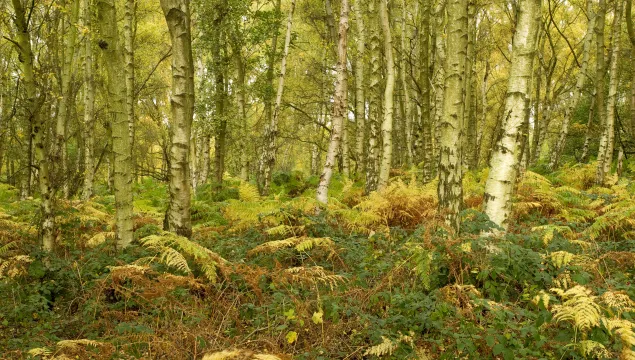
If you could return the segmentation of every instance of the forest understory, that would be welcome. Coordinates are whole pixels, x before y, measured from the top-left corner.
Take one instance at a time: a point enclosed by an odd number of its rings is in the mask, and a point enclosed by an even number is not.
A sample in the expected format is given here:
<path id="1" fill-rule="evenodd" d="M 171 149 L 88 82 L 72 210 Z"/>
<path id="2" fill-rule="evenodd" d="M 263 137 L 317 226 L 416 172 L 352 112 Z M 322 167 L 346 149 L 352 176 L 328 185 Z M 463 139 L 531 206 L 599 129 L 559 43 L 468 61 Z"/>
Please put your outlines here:
<path id="1" fill-rule="evenodd" d="M 86 359 L 377 359 L 520 359 L 633 358 L 635 299 L 635 201 L 635 183 L 628 176 L 609 179 L 607 187 L 594 186 L 595 164 L 570 166 L 546 176 L 527 170 L 517 185 L 512 223 L 506 235 L 497 235 L 496 227 L 481 210 L 487 170 L 464 174 L 464 210 L 461 214 L 461 235 L 456 237 L 437 212 L 436 182 L 422 186 L 407 172 L 396 178 L 385 189 L 364 197 L 362 185 L 336 175 L 327 207 L 317 202 L 313 195 L 318 179 L 294 173 L 275 173 L 270 197 L 261 197 L 254 186 L 229 177 L 220 191 L 211 186 L 200 186 L 192 202 L 193 233 L 191 240 L 162 231 L 163 214 L 168 201 L 165 186 L 147 177 L 134 186 L 134 242 L 122 251 L 116 250 L 114 239 L 114 198 L 99 186 L 92 201 L 58 201 L 58 248 L 51 255 L 41 250 L 36 233 L 38 199 L 20 200 L 18 189 L 0 184 L 0 346 L 3 358 Z"/>

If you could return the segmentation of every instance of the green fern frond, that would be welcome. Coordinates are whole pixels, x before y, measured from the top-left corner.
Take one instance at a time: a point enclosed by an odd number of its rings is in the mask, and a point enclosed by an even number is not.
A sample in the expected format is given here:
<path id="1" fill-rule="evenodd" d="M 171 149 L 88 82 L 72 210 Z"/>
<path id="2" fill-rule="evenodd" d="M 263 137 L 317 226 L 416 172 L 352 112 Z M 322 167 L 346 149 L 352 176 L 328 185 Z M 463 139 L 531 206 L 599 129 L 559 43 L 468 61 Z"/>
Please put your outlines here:
<path id="1" fill-rule="evenodd" d="M 92 346 L 97 347 L 103 345 L 103 343 L 95 340 L 85 339 L 78 339 L 76 340 L 64 340 L 57 342 L 57 347 L 60 349 L 68 348 L 70 349 L 74 349 L 78 348 L 79 345 L 86 346 Z"/>
<path id="2" fill-rule="evenodd" d="M 635 345 L 635 333 L 633 330 L 635 324 L 627 320 L 618 318 L 606 319 L 606 318 L 601 322 L 604 326 L 610 333 L 619 338 L 622 343 L 621 359 L 632 359 L 635 353 L 632 349 Z"/>
<path id="3" fill-rule="evenodd" d="M 260 195 L 258 189 L 253 185 L 247 182 L 242 182 L 238 188 L 239 194 L 239 200 L 246 202 L 256 202 L 260 200 Z"/>
<path id="4" fill-rule="evenodd" d="M 582 356 L 587 357 L 597 358 L 598 359 L 607 358 L 611 355 L 604 345 L 598 342 L 591 340 L 582 340 L 577 345 L 578 350 Z"/>
<path id="5" fill-rule="evenodd" d="M 613 311 L 619 316 L 624 312 L 631 312 L 635 311 L 635 301 L 631 300 L 631 299 L 627 293 L 623 291 L 608 291 L 603 294 L 600 297 L 601 302 Z"/>
<path id="6" fill-rule="evenodd" d="M 582 331 L 586 331 L 600 324 L 601 314 L 601 308 L 595 301 L 597 297 L 592 295 L 592 291 L 582 286 L 578 285 L 568 290 L 564 291 L 557 289 L 552 289 L 552 291 L 559 295 L 564 301 L 561 305 L 553 305 L 554 320 L 557 322 L 564 321 L 569 321 L 573 323 L 574 327 Z"/>
<path id="7" fill-rule="evenodd" d="M 550 259 L 555 268 L 559 269 L 569 264 L 574 259 L 576 255 L 568 252 L 566 251 L 557 251 L 550 254 Z"/>
<path id="8" fill-rule="evenodd" d="M 0 256 L 2 256 L 11 250 L 17 247 L 17 241 L 12 241 L 0 247 Z"/>
<path id="9" fill-rule="evenodd" d="M 330 273 L 320 266 L 314 266 L 310 267 L 295 267 L 286 269 L 282 271 L 283 276 L 288 277 L 288 280 L 293 283 L 317 285 L 318 284 L 326 285 L 332 290 L 339 284 L 346 282 L 346 280 L 343 276 Z"/>
<path id="10" fill-rule="evenodd" d="M 140 243 L 144 246 L 158 253 L 157 260 L 167 265 L 188 273 L 192 273 L 187 263 L 186 257 L 191 257 L 195 263 L 199 265 L 205 276 L 212 283 L 216 282 L 217 276 L 217 266 L 224 270 L 228 262 L 219 255 L 195 242 L 183 237 L 168 232 L 164 232 L 159 235 L 153 235 L 140 239 Z"/>
<path id="11" fill-rule="evenodd" d="M 257 246 L 249 251 L 247 255 L 251 255 L 261 253 L 273 253 L 281 249 L 294 247 L 299 252 L 305 252 L 310 250 L 315 247 L 321 247 L 334 251 L 334 242 L 329 238 L 314 238 L 303 236 L 301 237 L 293 237 L 281 240 L 270 241 Z"/>

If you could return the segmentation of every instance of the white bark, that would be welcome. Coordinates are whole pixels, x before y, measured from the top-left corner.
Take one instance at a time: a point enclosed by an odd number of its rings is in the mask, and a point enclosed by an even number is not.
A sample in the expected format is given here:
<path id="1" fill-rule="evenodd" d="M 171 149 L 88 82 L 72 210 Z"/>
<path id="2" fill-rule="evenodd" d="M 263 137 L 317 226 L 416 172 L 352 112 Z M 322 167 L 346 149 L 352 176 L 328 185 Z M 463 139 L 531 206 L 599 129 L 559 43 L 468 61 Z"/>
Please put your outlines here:
<path id="1" fill-rule="evenodd" d="M 348 0 L 342 0 L 342 4 L 339 25 L 338 59 L 336 73 L 337 71 L 337 81 L 335 90 L 332 120 L 333 126 L 332 125 L 331 137 L 324 167 L 317 190 L 317 200 L 322 203 L 326 204 L 328 200 L 328 189 L 330 182 L 340 141 L 340 136 L 344 121 L 346 121 L 347 111 L 347 71 L 346 66 L 347 44 L 348 18 Z"/>
<path id="2" fill-rule="evenodd" d="M 598 177 L 597 182 L 604 185 L 606 175 L 610 173 L 614 150 L 615 120 L 615 110 L 617 93 L 618 77 L 618 62 L 620 49 L 621 31 L 621 21 L 623 4 L 621 0 L 617 1 L 614 20 L 612 41 L 613 45 L 610 62 L 609 85 L 609 91 L 606 106 L 606 120 L 602 136 L 602 140 L 605 144 L 604 153 L 598 154 Z"/>
<path id="3" fill-rule="evenodd" d="M 379 174 L 378 189 L 380 190 L 386 187 L 388 183 L 392 162 L 392 153 L 393 149 L 392 138 L 394 102 L 393 98 L 395 81 L 395 69 L 392 42 L 392 37 L 388 12 L 388 7 L 387 0 L 380 0 L 380 9 L 379 13 L 381 22 L 384 39 L 384 51 L 386 63 L 386 84 L 384 93 L 383 104 L 384 114 L 382 125 L 382 138 L 383 142 L 381 162 Z"/>
<path id="4" fill-rule="evenodd" d="M 519 15 L 513 43 L 512 58 L 502 130 L 502 135 L 494 148 L 490 162 L 490 169 L 485 188 L 484 205 L 484 210 L 492 221 L 506 230 L 512 206 L 512 192 L 517 178 L 520 159 L 520 148 L 524 139 L 522 131 L 529 112 L 530 84 L 532 75 L 534 56 L 537 48 L 536 44 L 541 12 L 541 0 L 521 0 L 519 4 Z"/>
<path id="5" fill-rule="evenodd" d="M 93 191 L 94 169 L 94 125 L 95 86 L 93 64 L 92 34 L 91 19 L 91 0 L 83 0 L 84 12 L 83 17 L 84 27 L 89 30 L 85 39 L 85 67 L 84 80 L 85 84 L 84 97 L 84 141 L 85 145 L 84 156 L 84 180 L 82 196 L 82 200 L 88 200 L 92 195 Z"/>
<path id="6" fill-rule="evenodd" d="M 448 25 L 447 52 L 446 56 L 445 69 L 443 112 L 440 125 L 439 162 L 439 181 L 437 191 L 439 199 L 438 210 L 445 218 L 446 224 L 458 233 L 460 226 L 460 213 L 462 206 L 462 142 L 464 107 L 464 84 L 468 21 L 467 14 L 468 0 L 449 0 L 448 5 L 448 12 L 449 16 Z"/>
<path id="7" fill-rule="evenodd" d="M 100 46 L 102 50 L 108 76 L 108 86 L 109 108 L 111 116 L 112 140 L 112 149 L 114 156 L 114 177 L 114 185 L 116 216 L 116 227 L 117 247 L 123 248 L 129 245 L 133 239 L 133 224 L 132 217 L 133 213 L 131 184 L 132 180 L 131 167 L 131 142 L 127 117 L 125 111 L 125 74 L 121 70 L 124 64 L 121 54 L 121 49 L 118 43 L 118 35 L 116 11 L 114 0 L 97 0 L 98 19 L 100 30 Z"/>
<path id="8" fill-rule="evenodd" d="M 190 237 L 192 231 L 191 226 L 190 207 L 191 197 L 189 160 L 189 151 L 194 105 L 194 69 L 191 44 L 191 31 L 189 1 L 185 0 L 161 0 L 161 5 L 169 30 L 173 50 L 172 61 L 172 84 L 171 105 L 172 113 L 170 159 L 170 201 L 168 213 L 169 230 L 185 237 Z"/>

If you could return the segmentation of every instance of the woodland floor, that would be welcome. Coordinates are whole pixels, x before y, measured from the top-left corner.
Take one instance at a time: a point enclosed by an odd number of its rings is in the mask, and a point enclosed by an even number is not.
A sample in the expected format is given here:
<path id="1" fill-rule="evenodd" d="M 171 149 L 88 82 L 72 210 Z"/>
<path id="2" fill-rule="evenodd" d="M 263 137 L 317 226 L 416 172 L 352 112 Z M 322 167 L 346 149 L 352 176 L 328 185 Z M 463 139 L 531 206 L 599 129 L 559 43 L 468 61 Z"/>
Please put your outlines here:
<path id="1" fill-rule="evenodd" d="M 115 251 L 112 236 L 114 198 L 102 187 L 91 202 L 57 201 L 59 233 L 56 254 L 42 254 L 37 242 L 38 199 L 19 201 L 16 189 L 0 184 L 0 358 L 115 359 L 210 359 L 457 359 L 528 359 L 635 358 L 635 286 L 635 183 L 626 176 L 608 187 L 594 187 L 594 164 L 570 167 L 544 176 L 528 171 L 518 185 L 512 224 L 507 236 L 480 236 L 493 227 L 480 210 L 486 171 L 465 174 L 465 205 L 461 236 L 453 236 L 436 216 L 436 183 L 420 186 L 407 174 L 395 179 L 387 190 L 363 198 L 361 185 L 336 177 L 328 207 L 317 213 L 314 195 L 317 180 L 292 173 L 276 174 L 272 196 L 261 199 L 254 187 L 229 178 L 219 192 L 206 185 L 197 191 L 193 204 L 194 234 L 191 241 L 161 232 L 162 214 L 166 206 L 166 187 L 151 179 L 144 179 L 135 187 L 135 244 L 122 251 Z"/>

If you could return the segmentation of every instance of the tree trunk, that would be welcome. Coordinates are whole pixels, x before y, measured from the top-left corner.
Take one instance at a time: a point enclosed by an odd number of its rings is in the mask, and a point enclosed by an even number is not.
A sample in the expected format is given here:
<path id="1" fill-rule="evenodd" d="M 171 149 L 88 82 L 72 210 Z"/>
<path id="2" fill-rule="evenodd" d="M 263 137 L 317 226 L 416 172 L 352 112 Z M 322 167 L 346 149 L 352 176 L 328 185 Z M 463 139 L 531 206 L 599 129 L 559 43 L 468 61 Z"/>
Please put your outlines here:
<path id="1" fill-rule="evenodd" d="M 84 10 L 83 18 L 84 26 L 88 31 L 85 40 L 85 67 L 84 80 L 85 84 L 84 97 L 84 182 L 82 196 L 82 200 L 89 200 L 93 193 L 94 167 L 94 134 L 95 124 L 94 120 L 95 92 L 95 86 L 93 64 L 93 58 L 91 16 L 91 0 L 83 0 Z"/>
<path id="2" fill-rule="evenodd" d="M 390 23 L 387 0 L 380 0 L 380 9 L 379 13 L 384 40 L 384 52 L 386 64 L 386 80 L 383 103 L 384 114 L 382 124 L 382 138 L 383 142 L 381 162 L 379 175 L 378 188 L 380 190 L 386 187 L 388 183 L 392 162 L 392 154 L 393 150 L 392 137 L 393 122 L 394 100 L 395 70 Z"/>
<path id="3" fill-rule="evenodd" d="M 170 198 L 168 219 L 169 223 L 169 230 L 185 237 L 190 237 L 192 232 L 190 212 L 191 192 L 190 186 L 189 149 L 194 106 L 194 69 L 191 44 L 191 34 L 189 0 L 161 0 L 161 5 L 169 30 L 173 52 L 172 57 L 172 86 L 171 91 L 172 127 L 172 133 L 170 153 Z"/>
<path id="4" fill-rule="evenodd" d="M 449 16 L 448 25 L 447 50 L 445 68 L 445 86 L 443 113 L 440 125 L 440 138 L 439 149 L 440 153 L 439 166 L 439 181 L 437 190 L 439 201 L 439 213 L 443 215 L 448 226 L 458 233 L 460 226 L 460 213 L 462 206 L 462 147 L 461 140 L 463 132 L 465 71 L 468 21 L 467 12 L 468 0 L 449 0 L 448 5 L 448 12 Z"/>
<path id="5" fill-rule="evenodd" d="M 47 129 L 40 115 L 40 108 L 44 99 L 38 98 L 34 72 L 34 56 L 32 51 L 30 34 L 26 20 L 24 8 L 20 0 L 11 0 L 15 13 L 14 21 L 16 28 L 16 35 L 22 80 L 26 91 L 25 108 L 31 130 L 31 137 L 35 150 L 35 162 L 38 166 L 39 186 L 41 201 L 41 233 L 44 251 L 52 251 L 54 247 L 55 232 L 53 198 L 49 176 L 49 162 L 46 155 L 45 144 L 45 137 Z"/>
<path id="6" fill-rule="evenodd" d="M 419 34 L 420 39 L 419 60 L 419 85 L 421 90 L 420 121 L 421 151 L 423 163 L 423 182 L 427 183 L 433 179 L 434 175 L 434 168 L 436 164 L 434 160 L 433 137 L 433 120 L 431 115 L 430 102 L 430 97 L 431 85 L 429 48 L 430 48 L 430 0 L 423 0 L 420 6 L 421 12 L 421 20 Z"/>
<path id="7" fill-rule="evenodd" d="M 433 129 L 434 133 L 433 150 L 433 160 L 435 165 L 434 170 L 438 167 L 441 125 L 443 116 L 445 95 L 444 94 L 445 90 L 444 86 L 446 75 L 444 65 L 446 62 L 446 7 L 447 0 L 440 0 L 435 9 L 435 22 L 434 61 L 434 76 L 433 80 L 435 93 L 434 106 L 434 117 Z"/>
<path id="8" fill-rule="evenodd" d="M 242 44 L 238 39 L 238 35 L 234 34 L 232 43 L 234 47 L 233 50 L 233 56 L 236 68 L 236 100 L 238 108 L 238 114 L 240 121 L 240 139 L 238 139 L 239 144 L 240 158 L 240 179 L 243 181 L 248 181 L 249 174 L 248 173 L 249 161 L 247 149 L 249 141 L 248 138 L 249 136 L 246 110 L 245 83 L 245 65 L 243 59 L 242 48 Z"/>
<path id="9" fill-rule="evenodd" d="M 464 119 L 465 125 L 464 129 L 466 129 L 464 159 L 466 167 L 471 170 L 476 169 L 478 158 L 478 153 L 476 152 L 477 132 L 477 119 L 475 109 L 476 97 L 475 99 L 474 82 L 475 43 L 476 29 L 476 17 L 475 15 L 476 9 L 474 1 L 470 0 L 468 6 L 468 28 L 467 35 L 468 37 L 465 76 L 465 114 Z"/>
<path id="10" fill-rule="evenodd" d="M 134 56 L 135 26 L 135 0 L 126 0 L 125 4 L 124 21 L 124 49 L 126 96 L 126 112 L 128 123 L 128 128 L 131 145 L 131 173 L 135 174 L 136 163 L 134 157 L 134 141 L 135 127 L 135 79 Z"/>
<path id="11" fill-rule="evenodd" d="M 365 53 L 366 39 L 362 9 L 360 3 L 364 0 L 353 0 L 356 24 L 357 28 L 357 38 L 356 40 L 357 52 L 355 60 L 355 100 L 356 140 L 356 173 L 365 173 L 366 153 L 365 149 L 366 133 L 366 102 L 364 89 L 365 81 Z"/>
<path id="12" fill-rule="evenodd" d="M 517 178 L 520 159 L 520 148 L 524 139 L 522 132 L 529 111 L 530 85 L 534 56 L 536 49 L 537 34 L 541 18 L 541 0 L 520 0 L 518 19 L 513 41 L 512 59 L 505 106 L 504 120 L 502 126 L 502 134 L 495 146 L 490 163 L 490 170 L 485 187 L 484 209 L 490 220 L 507 231 L 512 204 L 512 194 Z"/>
<path id="13" fill-rule="evenodd" d="M 201 142 L 200 146 L 201 148 L 200 167 L 199 165 L 200 171 L 200 177 L 198 183 L 201 184 L 205 184 L 209 180 L 210 166 L 210 143 L 211 139 L 210 135 L 207 133 L 201 137 Z"/>
<path id="14" fill-rule="evenodd" d="M 381 112 L 380 97 L 380 70 L 381 66 L 380 59 L 380 44 L 379 33 L 376 26 L 371 26 L 371 33 L 369 53 L 370 57 L 370 69 L 371 71 L 368 91 L 369 95 L 368 122 L 369 123 L 368 150 L 366 169 L 366 181 L 365 192 L 368 193 L 377 190 L 379 165 L 379 117 Z M 377 21 L 376 6 L 376 0 L 368 0 L 369 12 L 373 22 Z"/>
<path id="15" fill-rule="evenodd" d="M 626 0 L 625 9 L 626 7 L 625 13 L 627 29 L 628 34 L 631 45 L 631 69 L 635 69 L 635 28 L 633 24 L 632 11 L 632 0 Z M 635 136 L 635 71 L 632 71 L 631 88 L 630 111 L 630 128 L 631 136 Z"/>
<path id="16" fill-rule="evenodd" d="M 605 84 L 605 53 L 604 36 L 606 9 L 605 0 L 599 0 L 595 32 L 596 36 L 596 77 L 595 81 L 596 103 L 596 112 L 602 135 L 600 139 L 598 155 L 598 164 L 596 174 L 596 183 L 603 184 L 604 180 L 603 167 L 603 162 L 601 158 L 606 152 L 606 137 L 604 136 L 606 124 Z"/>
<path id="17" fill-rule="evenodd" d="M 561 155 L 564 149 L 571 119 L 581 97 L 588 75 L 588 64 L 590 56 L 591 46 L 593 35 L 593 31 L 595 24 L 595 18 L 593 15 L 593 8 L 591 0 L 587 0 L 587 13 L 589 17 L 586 35 L 585 35 L 583 47 L 583 57 L 576 83 L 576 87 L 570 100 L 565 110 L 565 114 L 559 135 L 555 145 L 552 150 L 549 167 L 553 170 L 557 169 Z"/>
<path id="18" fill-rule="evenodd" d="M 291 0 L 287 23 L 284 48 L 281 63 L 277 92 L 271 122 L 266 130 L 262 164 L 263 169 L 262 174 L 262 195 L 268 195 L 272 174 L 276 159 L 278 123 L 281 107 L 286 72 L 287 58 L 289 50 L 291 38 L 291 33 L 296 1 Z"/>
<path id="19" fill-rule="evenodd" d="M 405 105 L 403 110 L 405 118 L 404 122 L 406 155 L 406 162 L 408 167 L 413 166 L 413 141 L 412 130 L 413 132 L 410 94 L 410 89 L 407 72 L 407 66 L 408 62 L 407 55 L 406 26 L 407 15 L 406 8 L 406 0 L 402 0 L 401 5 L 402 9 L 401 38 L 400 36 L 401 43 L 400 74 L 404 97 L 402 104 Z"/>
<path id="20" fill-rule="evenodd" d="M 601 142 L 605 144 L 603 153 L 601 148 L 598 157 L 597 179 L 596 180 L 598 184 L 604 184 L 606 175 L 610 173 L 614 150 L 615 120 L 615 116 L 617 92 L 617 86 L 619 81 L 618 74 L 618 61 L 620 49 L 621 31 L 621 22 L 623 2 L 619 0 L 616 3 L 613 27 L 612 48 L 610 61 L 609 88 L 608 98 L 606 104 L 606 115 Z"/>
<path id="21" fill-rule="evenodd" d="M 339 25 L 339 39 L 337 51 L 338 55 L 337 69 L 337 80 L 334 97 L 332 122 L 333 124 L 329 146 L 324 167 L 317 190 L 317 200 L 325 205 L 328 200 L 328 189 L 333 171 L 336 155 L 340 140 L 340 134 L 342 130 L 343 124 L 347 116 L 347 70 L 346 66 L 347 50 L 348 14 L 348 0 L 342 0 Z"/>
<path id="22" fill-rule="evenodd" d="M 98 0 L 97 5 L 101 39 L 99 43 L 102 50 L 108 76 L 108 88 L 109 104 L 112 121 L 111 125 L 112 131 L 112 149 L 114 156 L 114 177 L 114 187 L 116 211 L 117 247 L 123 248 L 129 245 L 133 239 L 133 198 L 131 186 L 132 179 L 131 168 L 131 143 L 128 120 L 125 111 L 125 73 L 121 71 L 124 64 L 121 54 L 121 49 L 118 43 L 118 35 L 116 11 L 114 0 Z"/>
<path id="23" fill-rule="evenodd" d="M 56 174 L 55 179 L 57 183 L 62 185 L 65 198 L 69 197 L 69 186 L 68 181 L 71 177 L 67 170 L 66 131 L 68 121 L 70 117 L 70 113 L 69 109 L 73 104 L 71 84 L 74 64 L 75 47 L 77 36 L 76 25 L 78 21 L 79 13 L 79 0 L 71 0 L 70 7 L 70 12 L 68 20 L 68 27 L 66 35 L 64 39 L 63 62 L 61 74 L 61 94 L 62 98 L 59 102 L 59 108 L 57 112 L 55 135 L 55 140 L 52 147 L 53 161 L 57 163 L 59 167 L 55 172 Z"/>
<path id="24" fill-rule="evenodd" d="M 593 133 L 592 130 L 593 126 L 593 122 L 596 97 L 594 92 L 591 97 L 591 102 L 589 110 L 588 119 L 585 132 L 585 140 L 583 146 L 582 153 L 580 157 L 580 162 L 585 163 L 588 161 L 589 149 Z"/>

